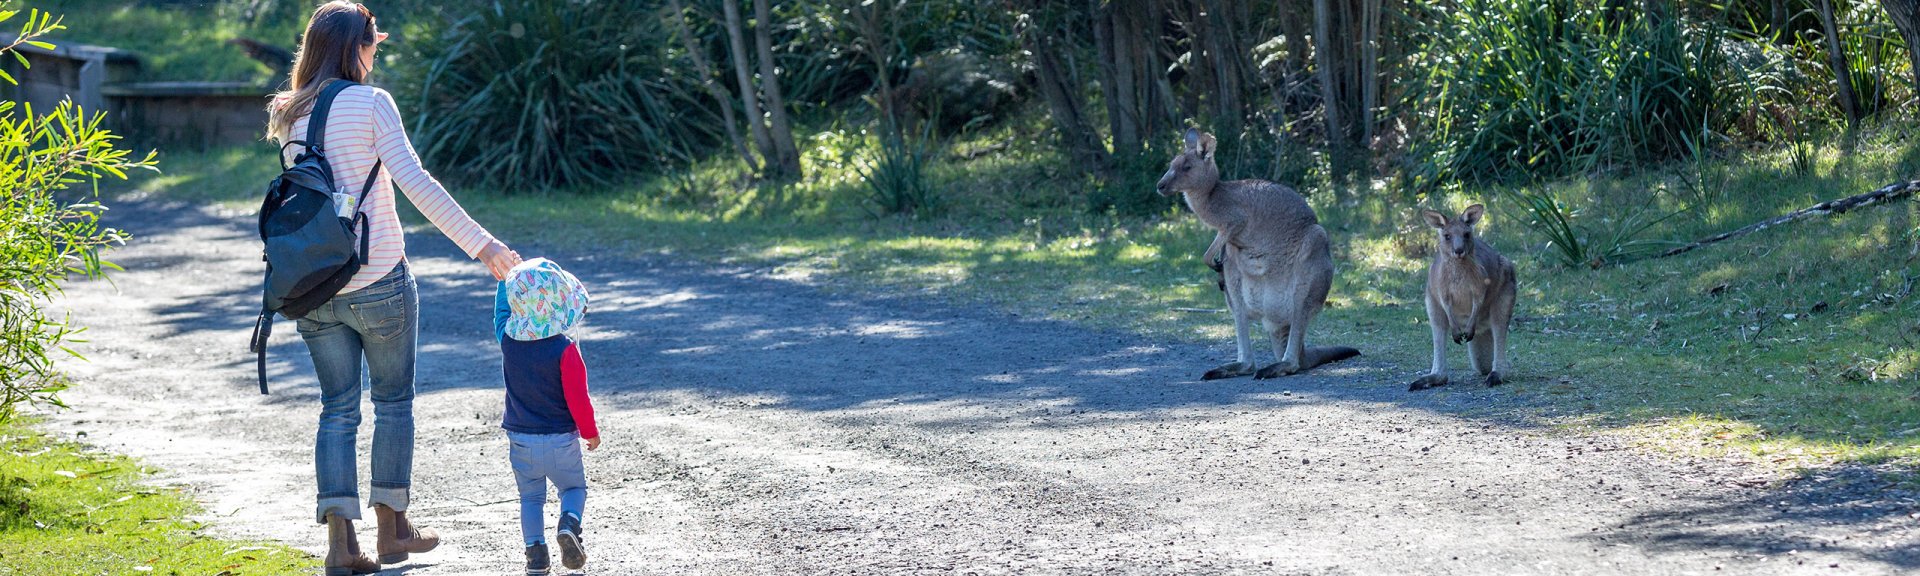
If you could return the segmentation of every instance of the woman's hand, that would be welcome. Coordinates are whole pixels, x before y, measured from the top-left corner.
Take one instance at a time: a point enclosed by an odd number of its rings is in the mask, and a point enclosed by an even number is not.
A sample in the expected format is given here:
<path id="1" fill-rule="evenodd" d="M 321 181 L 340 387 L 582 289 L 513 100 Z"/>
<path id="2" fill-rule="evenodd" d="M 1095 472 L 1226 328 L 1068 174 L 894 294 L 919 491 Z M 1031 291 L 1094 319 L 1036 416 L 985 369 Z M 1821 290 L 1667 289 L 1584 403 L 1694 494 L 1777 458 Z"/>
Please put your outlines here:
<path id="1" fill-rule="evenodd" d="M 478 257 L 488 268 L 497 281 L 504 281 L 512 268 L 522 262 L 521 256 L 496 239 L 481 251 Z"/>
<path id="2" fill-rule="evenodd" d="M 593 451 L 597 449 L 601 442 L 600 436 L 595 436 L 597 437 L 584 439 L 584 442 L 588 451 Z"/>

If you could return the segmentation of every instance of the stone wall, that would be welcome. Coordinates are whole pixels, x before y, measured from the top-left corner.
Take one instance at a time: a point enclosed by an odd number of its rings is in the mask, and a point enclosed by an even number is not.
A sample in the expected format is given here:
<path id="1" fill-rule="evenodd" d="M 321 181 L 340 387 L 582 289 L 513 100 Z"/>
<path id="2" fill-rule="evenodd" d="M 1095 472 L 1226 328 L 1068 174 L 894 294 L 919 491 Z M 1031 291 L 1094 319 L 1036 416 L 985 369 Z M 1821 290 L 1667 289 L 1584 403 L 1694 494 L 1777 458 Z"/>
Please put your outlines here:
<path id="1" fill-rule="evenodd" d="M 127 145 L 142 148 L 187 146 L 201 148 L 257 142 L 262 138 L 267 117 L 264 109 L 269 91 L 266 87 L 231 82 L 137 82 L 141 65 L 136 54 L 113 48 L 75 44 L 58 44 L 52 50 L 23 45 L 18 48 L 32 67 L 21 66 L 13 57 L 0 58 L 0 67 L 20 82 L 17 86 L 0 82 L 0 97 L 31 105 L 36 112 L 46 113 L 68 98 L 90 112 L 107 111 L 106 126 L 125 137 Z M 0 34 L 0 43 L 10 43 L 12 35 Z"/>
<path id="2" fill-rule="evenodd" d="M 183 146 L 203 149 L 234 144 L 257 143 L 263 139 L 267 116 L 265 109 L 269 92 L 266 88 L 248 84 L 200 82 L 168 82 L 110 85 L 103 90 L 110 112 L 109 121 L 128 138 L 128 144 L 140 147 Z"/>

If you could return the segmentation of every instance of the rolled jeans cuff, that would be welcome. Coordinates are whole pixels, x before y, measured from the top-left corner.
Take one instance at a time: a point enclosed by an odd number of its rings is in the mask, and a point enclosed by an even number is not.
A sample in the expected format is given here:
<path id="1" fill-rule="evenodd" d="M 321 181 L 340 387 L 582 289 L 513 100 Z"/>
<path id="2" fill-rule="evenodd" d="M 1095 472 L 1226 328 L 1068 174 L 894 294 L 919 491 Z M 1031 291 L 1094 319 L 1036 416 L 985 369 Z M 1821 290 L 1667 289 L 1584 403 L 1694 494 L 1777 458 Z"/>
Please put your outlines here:
<path id="1" fill-rule="evenodd" d="M 361 517 L 359 500 L 357 496 L 339 496 L 335 497 L 322 497 L 318 499 L 316 511 L 316 523 L 325 524 L 327 515 L 331 513 L 347 520 L 359 520 Z"/>
<path id="2" fill-rule="evenodd" d="M 397 512 L 403 512 L 407 510 L 410 495 L 408 486 L 390 486 L 372 485 L 370 493 L 369 506 L 384 505 Z"/>

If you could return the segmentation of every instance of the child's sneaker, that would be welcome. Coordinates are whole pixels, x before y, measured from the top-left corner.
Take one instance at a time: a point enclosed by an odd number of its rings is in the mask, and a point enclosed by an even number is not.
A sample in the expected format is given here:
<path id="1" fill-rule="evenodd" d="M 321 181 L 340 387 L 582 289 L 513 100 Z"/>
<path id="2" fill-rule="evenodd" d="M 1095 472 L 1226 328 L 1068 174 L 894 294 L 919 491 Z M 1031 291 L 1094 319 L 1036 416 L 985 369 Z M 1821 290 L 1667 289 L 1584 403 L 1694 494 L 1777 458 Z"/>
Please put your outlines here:
<path id="1" fill-rule="evenodd" d="M 579 569 L 585 564 L 586 557 L 580 536 L 581 531 L 580 520 L 577 515 L 568 513 L 562 515 L 557 527 L 557 541 L 561 549 L 563 566 L 569 569 Z"/>
<path id="2" fill-rule="evenodd" d="M 542 542 L 526 546 L 525 552 L 527 559 L 526 576 L 547 576 L 550 572 L 550 557 L 546 543 Z"/>

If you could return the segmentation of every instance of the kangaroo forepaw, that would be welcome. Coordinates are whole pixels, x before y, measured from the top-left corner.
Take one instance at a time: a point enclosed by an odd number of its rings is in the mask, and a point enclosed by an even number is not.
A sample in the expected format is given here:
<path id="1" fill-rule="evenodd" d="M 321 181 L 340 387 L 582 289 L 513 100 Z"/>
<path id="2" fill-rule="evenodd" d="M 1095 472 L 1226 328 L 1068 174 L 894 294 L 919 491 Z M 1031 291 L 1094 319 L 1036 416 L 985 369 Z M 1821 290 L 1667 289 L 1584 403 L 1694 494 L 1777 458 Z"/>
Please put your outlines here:
<path id="1" fill-rule="evenodd" d="M 1280 362 L 1265 367 L 1259 370 L 1255 375 L 1255 380 L 1264 379 L 1269 379 L 1296 374 L 1301 371 L 1298 364 L 1294 362 Z"/>
<path id="2" fill-rule="evenodd" d="M 1470 332 L 1467 333 L 1457 334 L 1452 337 L 1452 341 L 1456 344 L 1462 344 L 1470 342 L 1474 340 L 1474 334 Z"/>
<path id="3" fill-rule="evenodd" d="M 1489 387 L 1498 386 L 1504 383 L 1504 380 L 1499 371 L 1492 371 L 1487 374 L 1485 381 L 1485 385 Z"/>
<path id="4" fill-rule="evenodd" d="M 1252 371 L 1251 365 L 1236 362 L 1223 365 L 1208 371 L 1203 376 L 1203 380 L 1213 380 L 1233 378 L 1246 375 Z"/>
<path id="5" fill-rule="evenodd" d="M 1444 374 L 1434 373 L 1436 374 L 1428 374 L 1417 379 L 1409 386 L 1408 391 L 1418 391 L 1443 386 L 1449 383 L 1448 377 Z"/>

